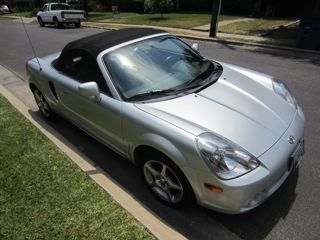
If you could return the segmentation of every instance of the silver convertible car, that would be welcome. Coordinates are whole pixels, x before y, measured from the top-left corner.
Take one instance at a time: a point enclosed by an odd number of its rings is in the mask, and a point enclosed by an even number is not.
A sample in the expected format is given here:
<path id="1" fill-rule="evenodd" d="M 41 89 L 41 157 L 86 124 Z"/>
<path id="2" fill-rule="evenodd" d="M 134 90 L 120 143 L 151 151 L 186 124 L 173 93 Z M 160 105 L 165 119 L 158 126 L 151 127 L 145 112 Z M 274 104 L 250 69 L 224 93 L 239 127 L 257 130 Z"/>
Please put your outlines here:
<path id="1" fill-rule="evenodd" d="M 49 120 L 54 119 L 58 115 L 67 119 L 87 133 L 137 165 L 147 185 L 159 200 L 173 207 L 189 204 L 195 201 L 201 205 L 221 212 L 233 214 L 246 212 L 258 206 L 277 190 L 289 175 L 298 165 L 304 150 L 304 114 L 285 84 L 269 76 L 251 70 L 205 58 L 199 53 L 196 43 L 191 47 L 177 37 L 162 31 L 151 29 L 127 29 L 100 33 L 71 42 L 61 52 L 42 58 L 29 60 L 26 65 L 31 90 L 42 115 Z"/>

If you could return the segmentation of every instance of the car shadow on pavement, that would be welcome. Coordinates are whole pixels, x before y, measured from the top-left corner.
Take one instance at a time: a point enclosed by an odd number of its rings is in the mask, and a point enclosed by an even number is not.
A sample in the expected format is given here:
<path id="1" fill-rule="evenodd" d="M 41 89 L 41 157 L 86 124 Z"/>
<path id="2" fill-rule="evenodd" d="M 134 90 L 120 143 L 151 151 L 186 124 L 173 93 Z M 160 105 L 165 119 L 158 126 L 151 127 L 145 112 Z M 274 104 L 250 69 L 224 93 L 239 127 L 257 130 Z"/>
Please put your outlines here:
<path id="1" fill-rule="evenodd" d="M 56 27 L 55 25 L 51 24 L 47 25 L 44 27 L 47 28 L 59 30 L 64 30 L 75 29 L 79 29 L 77 28 L 72 24 L 66 25 L 65 25 L 61 27 Z M 40 29 L 40 26 L 39 27 Z"/>
<path id="2" fill-rule="evenodd" d="M 56 122 L 47 122 L 50 126 L 107 173 L 116 182 L 136 199 L 153 212 L 165 222 L 189 239 L 202 239 L 202 240 L 215 238 L 216 239 L 262 239 L 270 232 L 280 219 L 286 217 L 295 198 L 295 188 L 298 176 L 298 171 L 291 175 L 279 190 L 261 206 L 252 212 L 241 215 L 229 215 L 218 213 L 213 211 L 196 205 L 181 209 L 173 209 L 159 202 L 147 188 L 136 167 L 131 163 L 89 136 L 67 121 L 59 118 Z M 34 112 L 30 110 L 29 112 L 37 122 L 41 124 L 39 120 L 40 112 Z"/>
<path id="3" fill-rule="evenodd" d="M 310 63 L 317 66 L 320 66 L 320 50 L 318 54 L 314 53 L 302 52 L 291 51 L 282 49 L 272 48 L 267 48 L 257 47 L 255 48 L 247 50 L 256 53 L 269 55 L 285 59 L 286 60 L 290 59 L 303 63 Z"/>

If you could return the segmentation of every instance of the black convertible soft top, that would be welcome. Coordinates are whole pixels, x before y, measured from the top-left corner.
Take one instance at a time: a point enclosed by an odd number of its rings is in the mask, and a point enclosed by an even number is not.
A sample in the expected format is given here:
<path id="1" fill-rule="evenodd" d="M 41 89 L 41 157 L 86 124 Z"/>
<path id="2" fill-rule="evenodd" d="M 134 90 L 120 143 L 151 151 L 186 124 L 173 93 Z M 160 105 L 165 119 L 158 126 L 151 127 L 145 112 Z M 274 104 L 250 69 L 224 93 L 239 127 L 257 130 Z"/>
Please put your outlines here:
<path id="1" fill-rule="evenodd" d="M 164 31 L 148 28 L 130 28 L 126 29 L 113 31 L 108 31 L 89 36 L 75 41 L 71 42 L 64 47 L 60 56 L 59 59 L 60 64 L 57 65 L 63 64 L 65 58 L 72 52 L 76 50 L 84 50 L 96 60 L 97 55 L 104 50 L 109 48 L 129 41 L 147 36 L 161 33 L 165 33 Z"/>

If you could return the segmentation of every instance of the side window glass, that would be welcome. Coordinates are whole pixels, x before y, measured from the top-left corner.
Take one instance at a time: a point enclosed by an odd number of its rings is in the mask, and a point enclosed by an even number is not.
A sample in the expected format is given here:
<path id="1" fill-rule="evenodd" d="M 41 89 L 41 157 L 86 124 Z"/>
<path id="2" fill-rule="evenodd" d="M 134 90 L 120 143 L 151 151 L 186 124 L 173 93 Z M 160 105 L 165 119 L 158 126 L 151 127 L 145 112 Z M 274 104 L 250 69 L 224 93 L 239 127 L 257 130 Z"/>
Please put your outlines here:
<path id="1" fill-rule="evenodd" d="M 78 54 L 74 54 L 68 58 L 65 64 L 63 72 L 75 80 L 81 83 L 87 82 L 94 81 L 98 84 L 100 91 L 108 95 L 111 95 L 104 78 L 97 66 L 87 57 L 84 55 Z"/>
<path id="2" fill-rule="evenodd" d="M 86 59 L 80 54 L 73 54 L 71 55 L 70 55 L 65 63 L 64 69 L 63 72 L 76 80 L 82 83 L 84 82 L 88 82 L 90 80 L 86 80 L 87 74 L 87 66 L 85 65 L 86 61 Z"/>
<path id="3" fill-rule="evenodd" d="M 56 4 L 52 4 L 51 7 L 51 11 L 57 10 L 57 5 Z"/>

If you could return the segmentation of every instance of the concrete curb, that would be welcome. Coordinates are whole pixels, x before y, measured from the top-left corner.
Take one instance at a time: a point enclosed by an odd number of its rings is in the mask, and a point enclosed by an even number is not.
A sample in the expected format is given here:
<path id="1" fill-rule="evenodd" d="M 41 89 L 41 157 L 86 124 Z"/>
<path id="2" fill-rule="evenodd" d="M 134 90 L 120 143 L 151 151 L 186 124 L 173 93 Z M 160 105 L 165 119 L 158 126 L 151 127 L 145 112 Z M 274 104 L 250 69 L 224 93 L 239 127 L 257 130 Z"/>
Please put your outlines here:
<path id="1" fill-rule="evenodd" d="M 22 81 L 25 82 L 25 81 L 24 77 L 13 69 L 7 66 L 5 66 L 1 63 L 0 62 L 0 67 L 5 68 L 7 70 L 12 73 Z M 0 69 L 1 72 L 1 68 Z"/>
<path id="2" fill-rule="evenodd" d="M 85 173 L 101 187 L 118 203 L 151 232 L 157 239 L 187 239 L 173 228 L 172 228 L 160 219 L 149 209 L 148 209 L 135 199 L 112 179 L 112 177 L 107 174 L 93 162 L 83 154 L 60 134 L 57 132 L 49 125 L 37 114 L 36 114 L 31 110 L 20 100 L 2 85 L 0 83 L 0 94 L 4 96 L 8 101 L 48 138 L 61 150 Z"/>

